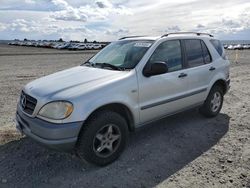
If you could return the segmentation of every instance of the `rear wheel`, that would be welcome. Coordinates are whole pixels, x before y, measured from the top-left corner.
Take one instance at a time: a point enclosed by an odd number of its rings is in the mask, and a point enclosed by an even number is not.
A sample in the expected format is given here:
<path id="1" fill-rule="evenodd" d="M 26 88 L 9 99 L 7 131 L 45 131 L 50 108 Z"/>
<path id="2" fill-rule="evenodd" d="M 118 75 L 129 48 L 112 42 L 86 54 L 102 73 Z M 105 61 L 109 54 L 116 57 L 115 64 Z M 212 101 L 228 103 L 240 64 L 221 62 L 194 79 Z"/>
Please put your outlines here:
<path id="1" fill-rule="evenodd" d="M 128 127 L 125 119 L 117 113 L 110 111 L 100 111 L 90 118 L 86 123 L 84 127 L 79 136 L 79 139 L 77 145 L 77 152 L 79 156 L 87 161 L 101 166 L 106 165 L 112 162 L 117 159 L 125 148 L 128 135 Z"/>
<path id="2" fill-rule="evenodd" d="M 201 114 L 202 114 L 207 117 L 213 117 L 217 115 L 220 111 L 222 107 L 223 101 L 223 92 L 222 88 L 218 86 L 214 86 L 211 90 L 206 100 L 203 105 L 200 109 Z"/>

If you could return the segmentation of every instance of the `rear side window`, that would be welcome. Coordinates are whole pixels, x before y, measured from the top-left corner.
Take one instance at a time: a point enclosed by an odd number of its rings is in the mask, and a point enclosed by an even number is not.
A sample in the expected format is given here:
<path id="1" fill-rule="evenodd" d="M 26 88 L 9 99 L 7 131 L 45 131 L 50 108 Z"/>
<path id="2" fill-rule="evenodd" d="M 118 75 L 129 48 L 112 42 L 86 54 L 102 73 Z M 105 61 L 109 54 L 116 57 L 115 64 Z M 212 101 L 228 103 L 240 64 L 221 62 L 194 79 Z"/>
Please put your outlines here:
<path id="1" fill-rule="evenodd" d="M 207 63 L 210 63 L 212 60 L 211 56 L 208 49 L 206 45 L 202 40 L 196 39 L 186 39 L 188 40 L 184 40 L 185 48 L 186 50 L 187 62 L 190 68 L 191 67 L 195 67 L 201 65 L 203 65 Z"/>
<path id="2" fill-rule="evenodd" d="M 206 63 L 210 63 L 212 60 L 211 56 L 208 49 L 206 45 L 202 40 L 201 42 L 203 53 L 204 62 Z"/>
<path id="3" fill-rule="evenodd" d="M 185 46 L 186 50 L 187 60 L 189 67 L 194 67 L 205 64 L 204 63 L 203 54 L 203 52 L 200 40 L 192 39 L 188 40 L 185 40 Z"/>
<path id="4" fill-rule="evenodd" d="M 218 40 L 212 39 L 214 40 L 210 40 L 211 44 L 212 44 L 219 54 L 221 56 L 223 56 L 223 48 L 221 42 Z"/>

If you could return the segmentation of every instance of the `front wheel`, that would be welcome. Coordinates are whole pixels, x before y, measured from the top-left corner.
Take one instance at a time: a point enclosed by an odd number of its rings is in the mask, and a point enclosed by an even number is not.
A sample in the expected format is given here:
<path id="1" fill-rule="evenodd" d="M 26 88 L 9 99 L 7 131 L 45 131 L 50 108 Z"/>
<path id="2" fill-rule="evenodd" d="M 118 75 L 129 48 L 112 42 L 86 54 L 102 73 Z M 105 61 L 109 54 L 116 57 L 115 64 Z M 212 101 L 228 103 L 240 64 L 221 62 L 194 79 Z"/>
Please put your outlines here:
<path id="1" fill-rule="evenodd" d="M 222 107 L 223 101 L 223 92 L 220 86 L 214 86 L 211 90 L 206 100 L 203 105 L 200 109 L 201 114 L 202 114 L 207 117 L 215 117 L 220 111 Z"/>
<path id="2" fill-rule="evenodd" d="M 84 127 L 79 136 L 79 139 L 77 145 L 77 152 L 79 156 L 89 162 L 102 166 L 106 165 L 112 162 L 117 159 L 125 148 L 128 135 L 128 128 L 127 124 L 125 120 L 122 116 L 117 113 L 110 111 L 101 111 L 93 115 L 86 123 Z"/>

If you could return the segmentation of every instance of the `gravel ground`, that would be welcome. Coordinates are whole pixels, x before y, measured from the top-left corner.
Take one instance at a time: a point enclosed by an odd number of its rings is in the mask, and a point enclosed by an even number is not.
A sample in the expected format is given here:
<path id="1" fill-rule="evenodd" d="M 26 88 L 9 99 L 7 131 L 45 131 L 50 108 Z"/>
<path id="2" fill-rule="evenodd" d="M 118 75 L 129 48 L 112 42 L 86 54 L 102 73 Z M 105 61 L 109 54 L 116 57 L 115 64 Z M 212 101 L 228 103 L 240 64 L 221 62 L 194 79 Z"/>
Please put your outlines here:
<path id="1" fill-rule="evenodd" d="M 151 124 L 131 134 L 128 146 L 124 153 L 117 161 L 106 167 L 101 168 L 82 162 L 73 154 L 61 153 L 46 149 L 30 139 L 19 135 L 15 129 L 13 120 L 16 105 L 22 86 L 34 79 L 66 68 L 78 65 L 96 52 L 91 51 L 85 52 L 71 52 L 37 48 L 0 45 L 0 176 L 0 187 L 121 187 L 240 187 L 250 187 L 250 76 L 250 51 L 239 51 L 239 64 L 234 63 L 235 51 L 227 52 L 232 63 L 231 68 L 231 88 L 225 99 L 222 111 L 216 118 L 210 119 L 204 118 L 195 110 L 190 111 L 173 116 Z"/>

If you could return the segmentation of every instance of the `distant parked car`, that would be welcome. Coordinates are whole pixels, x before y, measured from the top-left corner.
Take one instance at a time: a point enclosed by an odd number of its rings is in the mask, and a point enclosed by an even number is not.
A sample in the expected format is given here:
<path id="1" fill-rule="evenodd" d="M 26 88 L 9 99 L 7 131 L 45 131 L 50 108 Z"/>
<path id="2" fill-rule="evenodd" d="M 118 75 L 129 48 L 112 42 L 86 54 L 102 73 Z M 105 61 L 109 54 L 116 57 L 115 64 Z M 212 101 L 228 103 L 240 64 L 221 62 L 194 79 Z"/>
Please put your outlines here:
<path id="1" fill-rule="evenodd" d="M 240 44 L 239 44 L 233 47 L 235 48 L 233 49 L 238 50 L 243 50 L 243 46 Z"/>
<path id="2" fill-rule="evenodd" d="M 93 47 L 93 49 L 97 49 L 95 50 L 100 49 L 102 48 L 101 44 L 94 44 Z"/>
<path id="3" fill-rule="evenodd" d="M 78 45 L 80 44 L 78 43 L 70 43 L 70 45 L 66 48 L 69 50 L 76 50 Z"/>
<path id="4" fill-rule="evenodd" d="M 36 47 L 43 47 L 43 42 L 40 41 L 36 43 Z"/>
<path id="5" fill-rule="evenodd" d="M 64 43 L 58 46 L 57 49 L 67 49 L 70 44 L 71 43 L 67 42 L 65 43 Z"/>
<path id="6" fill-rule="evenodd" d="M 86 44 L 80 44 L 75 48 L 78 50 L 83 50 L 87 49 L 87 48 Z"/>
<path id="7" fill-rule="evenodd" d="M 8 45 L 15 45 L 15 42 L 9 42 Z"/>
<path id="8" fill-rule="evenodd" d="M 226 48 L 229 50 L 234 50 L 235 49 L 234 45 L 230 45 Z"/>
<path id="9" fill-rule="evenodd" d="M 32 47 L 36 46 L 36 42 L 32 42 L 32 45 L 30 46 L 34 46 Z"/>
<path id="10" fill-rule="evenodd" d="M 244 45 L 243 44 L 243 49 L 250 49 L 250 45 L 248 44 Z"/>
<path id="11" fill-rule="evenodd" d="M 89 43 L 90 44 L 86 44 L 86 49 L 90 49 L 89 50 L 93 49 L 93 44 Z"/>
<path id="12" fill-rule="evenodd" d="M 56 48 L 62 44 L 60 43 L 55 43 L 52 45 L 52 48 L 58 49 Z"/>
<path id="13" fill-rule="evenodd" d="M 48 48 L 52 48 L 53 43 L 49 42 L 44 42 L 43 47 Z"/>
<path id="14" fill-rule="evenodd" d="M 30 41 L 26 43 L 26 46 L 32 46 L 32 41 L 31 43 Z"/>

